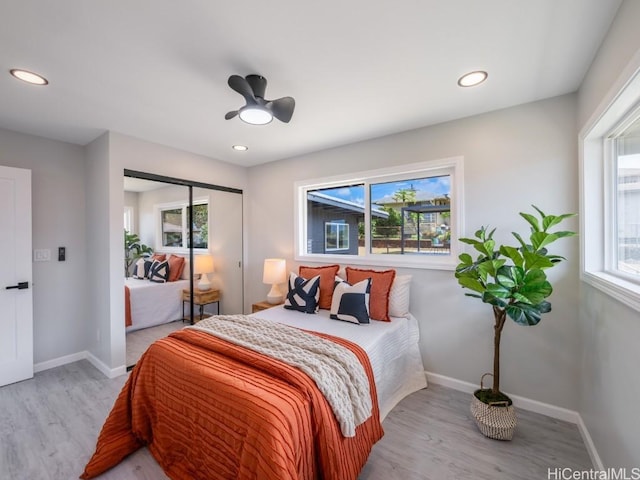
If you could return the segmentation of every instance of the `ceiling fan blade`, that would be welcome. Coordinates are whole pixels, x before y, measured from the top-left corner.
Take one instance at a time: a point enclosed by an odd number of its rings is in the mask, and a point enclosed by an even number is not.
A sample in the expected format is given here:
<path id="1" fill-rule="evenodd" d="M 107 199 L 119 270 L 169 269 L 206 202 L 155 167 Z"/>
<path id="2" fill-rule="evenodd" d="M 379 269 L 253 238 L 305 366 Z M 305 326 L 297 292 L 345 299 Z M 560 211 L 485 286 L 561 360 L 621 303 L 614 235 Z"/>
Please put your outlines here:
<path id="1" fill-rule="evenodd" d="M 230 111 L 225 115 L 225 119 L 228 120 L 233 118 L 238 115 L 239 111 Z"/>
<path id="2" fill-rule="evenodd" d="M 271 111 L 275 118 L 285 123 L 289 122 L 293 114 L 295 106 L 295 102 L 294 98 L 290 97 L 284 97 L 272 101 L 268 101 L 265 106 Z"/>
<path id="3" fill-rule="evenodd" d="M 250 86 L 252 90 L 255 97 L 259 97 L 264 99 L 265 92 L 267 84 L 267 80 L 263 76 L 252 74 L 245 77 L 246 80 Z"/>
<path id="4" fill-rule="evenodd" d="M 255 104 L 256 102 L 254 92 L 251 86 L 248 81 L 244 78 L 238 75 L 231 75 L 228 80 L 228 84 L 230 87 L 232 89 L 243 96 L 246 100 L 248 104 Z"/>

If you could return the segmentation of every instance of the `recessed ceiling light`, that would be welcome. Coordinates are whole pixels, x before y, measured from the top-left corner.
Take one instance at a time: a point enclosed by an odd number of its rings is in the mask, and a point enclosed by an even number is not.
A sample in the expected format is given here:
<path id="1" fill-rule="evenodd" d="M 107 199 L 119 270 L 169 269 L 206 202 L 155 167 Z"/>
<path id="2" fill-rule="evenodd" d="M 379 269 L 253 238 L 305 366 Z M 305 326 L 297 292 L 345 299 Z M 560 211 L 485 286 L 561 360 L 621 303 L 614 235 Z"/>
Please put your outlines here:
<path id="1" fill-rule="evenodd" d="M 232 148 L 233 149 L 237 151 L 247 151 L 248 149 L 248 147 L 244 145 L 233 145 Z"/>
<path id="2" fill-rule="evenodd" d="M 475 86 L 483 82 L 487 79 L 488 75 L 486 71 L 474 71 L 464 75 L 458 79 L 458 85 L 462 87 L 468 87 Z"/>
<path id="3" fill-rule="evenodd" d="M 16 78 L 31 84 L 38 85 L 46 85 L 49 83 L 47 79 L 42 76 L 35 73 L 20 69 L 11 69 L 10 74 Z"/>

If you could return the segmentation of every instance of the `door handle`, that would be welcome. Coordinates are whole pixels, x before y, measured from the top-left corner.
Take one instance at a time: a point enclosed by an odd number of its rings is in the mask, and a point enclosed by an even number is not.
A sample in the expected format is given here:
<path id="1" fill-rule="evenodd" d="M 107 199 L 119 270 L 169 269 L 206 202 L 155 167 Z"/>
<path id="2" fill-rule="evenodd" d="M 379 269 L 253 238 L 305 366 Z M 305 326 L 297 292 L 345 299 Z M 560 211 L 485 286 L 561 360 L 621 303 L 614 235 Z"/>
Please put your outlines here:
<path id="1" fill-rule="evenodd" d="M 13 289 L 20 289 L 20 290 L 24 289 L 28 289 L 29 285 L 28 282 L 19 282 L 17 285 L 9 286 L 6 287 L 6 290 Z"/>

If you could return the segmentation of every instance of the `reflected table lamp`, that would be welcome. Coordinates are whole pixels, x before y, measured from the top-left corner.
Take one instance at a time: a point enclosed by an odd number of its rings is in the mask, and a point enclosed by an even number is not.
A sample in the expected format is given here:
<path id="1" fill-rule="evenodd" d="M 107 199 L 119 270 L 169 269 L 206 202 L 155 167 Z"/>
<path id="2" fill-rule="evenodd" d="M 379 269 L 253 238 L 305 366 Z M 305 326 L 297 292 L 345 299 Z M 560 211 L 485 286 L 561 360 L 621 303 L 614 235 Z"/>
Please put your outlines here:
<path id="1" fill-rule="evenodd" d="M 272 285 L 271 289 L 267 295 L 267 302 L 274 305 L 281 303 L 284 297 L 278 285 L 286 281 L 286 261 L 283 259 L 265 259 L 263 273 L 263 283 Z"/>
<path id="2" fill-rule="evenodd" d="M 214 266 L 213 257 L 210 255 L 197 255 L 194 259 L 195 266 L 194 270 L 194 274 L 201 274 L 197 287 L 199 290 L 204 291 L 211 289 L 212 285 L 210 280 L 208 274 L 214 272 Z"/>

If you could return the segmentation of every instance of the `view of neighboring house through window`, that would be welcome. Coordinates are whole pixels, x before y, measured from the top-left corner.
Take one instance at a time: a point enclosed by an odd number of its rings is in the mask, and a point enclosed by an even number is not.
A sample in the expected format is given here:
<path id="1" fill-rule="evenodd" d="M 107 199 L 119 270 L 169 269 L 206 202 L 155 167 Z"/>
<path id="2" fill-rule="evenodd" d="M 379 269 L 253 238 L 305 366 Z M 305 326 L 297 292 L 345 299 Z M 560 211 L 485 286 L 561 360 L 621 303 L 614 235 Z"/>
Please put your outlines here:
<path id="1" fill-rule="evenodd" d="M 324 184 L 321 180 L 297 186 L 300 202 L 297 206 L 299 243 L 299 256 L 314 255 L 347 255 L 357 257 L 365 257 L 374 262 L 377 257 L 384 264 L 383 257 L 405 255 L 413 255 L 416 259 L 407 261 L 425 264 L 429 257 L 440 257 L 440 262 L 454 263 L 455 258 L 451 251 L 452 219 L 452 198 L 456 190 L 454 180 L 456 168 L 462 168 L 460 159 L 438 161 L 434 167 L 426 163 L 406 166 L 404 172 L 401 167 L 361 175 L 362 180 L 358 182 L 331 179 Z"/>
<path id="2" fill-rule="evenodd" d="M 619 272 L 640 279 L 640 115 L 614 139 L 615 160 L 615 184 L 616 190 L 615 203 L 616 215 L 615 242 L 617 258 L 612 267 Z"/>
<path id="3" fill-rule="evenodd" d="M 188 223 L 189 207 L 186 203 L 184 204 L 159 207 L 160 217 L 160 225 L 161 245 L 166 248 L 186 249 L 189 248 L 189 230 Z M 193 236 L 195 249 L 208 249 L 208 203 L 204 200 L 193 204 Z"/>
<path id="4" fill-rule="evenodd" d="M 451 181 L 449 175 L 371 184 L 371 191 L 370 195 L 371 211 L 380 210 L 385 212 L 387 216 L 373 216 L 371 222 L 371 253 L 386 254 L 424 253 L 431 254 L 449 254 L 450 238 Z"/>

